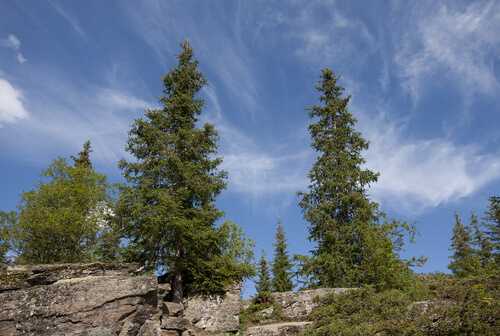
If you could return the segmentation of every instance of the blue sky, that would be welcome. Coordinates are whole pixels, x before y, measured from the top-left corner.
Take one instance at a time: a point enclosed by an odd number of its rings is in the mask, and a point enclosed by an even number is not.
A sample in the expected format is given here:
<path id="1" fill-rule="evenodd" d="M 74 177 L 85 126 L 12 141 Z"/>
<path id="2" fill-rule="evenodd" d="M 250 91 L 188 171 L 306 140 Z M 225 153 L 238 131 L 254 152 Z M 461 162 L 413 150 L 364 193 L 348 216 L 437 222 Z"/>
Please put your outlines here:
<path id="1" fill-rule="evenodd" d="M 202 118 L 214 123 L 220 132 L 220 152 L 224 159 L 223 167 L 229 172 L 229 186 L 217 202 L 228 218 L 239 223 L 256 242 L 258 252 L 264 249 L 270 256 L 277 219 L 283 220 L 291 253 L 306 253 L 309 248 L 306 225 L 298 208 L 296 193 L 307 186 L 307 172 L 314 159 L 307 130 L 308 119 L 305 108 L 319 101 L 314 87 L 322 67 L 330 67 L 342 76 L 342 83 L 352 96 L 351 110 L 359 120 L 359 128 L 372 144 L 366 154 L 367 166 L 381 173 L 379 181 L 369 192 L 389 215 L 416 224 L 420 234 L 415 245 L 410 246 L 404 255 L 426 255 L 430 259 L 422 271 L 445 271 L 448 262 L 450 233 L 455 210 L 467 217 L 472 210 L 482 212 L 490 195 L 500 192 L 500 95 L 500 3 L 495 1 L 413 1 L 368 2 L 364 1 L 88 1 L 5 1 L 0 3 L 0 209 L 15 209 L 21 192 L 31 189 L 38 181 L 40 172 L 57 156 L 68 156 L 77 152 L 87 138 L 93 142 L 95 166 L 113 181 L 121 181 L 117 160 L 129 157 L 124 151 L 128 128 L 133 120 L 142 116 L 144 108 L 157 106 L 161 90 L 161 77 L 175 64 L 180 42 L 189 39 L 209 84 L 202 93 L 207 102 Z"/>

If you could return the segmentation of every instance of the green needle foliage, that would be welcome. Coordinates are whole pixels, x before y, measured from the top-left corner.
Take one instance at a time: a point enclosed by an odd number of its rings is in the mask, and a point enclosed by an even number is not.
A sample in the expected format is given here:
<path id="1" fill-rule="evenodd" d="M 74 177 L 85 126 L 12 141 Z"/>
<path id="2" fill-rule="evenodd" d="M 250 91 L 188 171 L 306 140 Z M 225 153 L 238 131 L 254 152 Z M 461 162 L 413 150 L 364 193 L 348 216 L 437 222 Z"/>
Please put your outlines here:
<path id="1" fill-rule="evenodd" d="M 105 176 L 94 171 L 89 158 L 91 143 L 87 142 L 78 156 L 73 158 L 74 164 L 70 166 L 64 158 L 57 158 L 42 175 L 47 179 L 40 183 L 34 190 L 23 193 L 19 214 L 19 220 L 13 233 L 16 247 L 19 256 L 17 262 L 26 263 L 49 263 L 78 262 L 98 259 L 95 253 L 102 218 L 91 215 L 98 205 L 109 201 L 107 191 L 108 187 Z"/>
<path id="2" fill-rule="evenodd" d="M 272 283 L 272 287 L 275 292 L 280 292 L 291 291 L 293 288 L 291 268 L 293 266 L 289 259 L 287 249 L 287 245 L 283 226 L 280 221 L 277 227 L 275 241 L 275 250 L 273 263 L 272 268 L 273 278 Z"/>
<path id="3" fill-rule="evenodd" d="M 492 245 L 492 251 L 495 262 L 497 268 L 500 268 L 500 196 L 492 196 L 489 200 L 489 204 L 486 216 L 487 223 L 486 224 L 487 229 L 486 234 L 488 238 Z"/>
<path id="4" fill-rule="evenodd" d="M 259 263 L 258 270 L 258 278 L 256 284 L 256 295 L 255 299 L 256 303 L 268 303 L 271 301 L 271 297 L 272 287 L 271 280 L 269 272 L 269 267 L 268 262 L 264 253 L 262 253 Z"/>
<path id="5" fill-rule="evenodd" d="M 163 269 L 168 272 L 173 290 L 173 300 L 180 301 L 187 293 L 222 291 L 225 284 L 240 280 L 248 275 L 248 267 L 239 268 L 239 262 L 233 261 L 231 272 L 220 266 L 225 240 L 230 238 L 224 230 L 216 227 L 216 221 L 224 215 L 215 205 L 215 199 L 226 186 L 226 173 L 218 168 L 223 159 L 216 157 L 218 136 L 214 126 L 208 123 L 198 127 L 198 122 L 204 103 L 197 95 L 207 82 L 198 68 L 198 63 L 193 57 L 193 51 L 188 42 L 184 42 L 178 58 L 178 65 L 166 74 L 163 80 L 163 95 L 160 99 L 162 108 L 147 110 L 144 117 L 135 121 L 129 134 L 127 149 L 136 159 L 129 162 L 122 160 L 119 165 L 128 184 L 122 191 L 117 210 L 120 223 L 128 243 L 128 258 L 142 263 L 149 269 Z"/>
<path id="6" fill-rule="evenodd" d="M 0 211 L 0 264 L 8 262 L 7 254 L 11 247 L 11 236 L 15 225 L 17 221 L 17 213 L 13 211 L 9 212 Z"/>
<path id="7" fill-rule="evenodd" d="M 457 277 L 464 277 L 477 271 L 479 266 L 477 257 L 475 259 L 474 251 L 471 245 L 471 236 L 469 227 L 463 224 L 458 214 L 455 214 L 455 223 L 453 228 L 453 232 L 451 248 L 453 252 L 449 266 L 449 268 Z"/>
<path id="8" fill-rule="evenodd" d="M 305 219 L 309 222 L 309 239 L 316 243 L 316 247 L 312 252 L 312 258 L 302 257 L 302 274 L 309 277 L 310 285 L 326 287 L 346 287 L 372 284 L 382 287 L 397 287 L 408 281 L 409 270 L 398 258 L 392 238 L 400 239 L 400 222 L 384 223 L 385 216 L 379 212 L 377 204 L 369 200 L 367 193 L 368 186 L 377 181 L 377 174 L 364 168 L 365 161 L 361 153 L 368 148 L 368 143 L 355 128 L 356 120 L 348 109 L 350 96 L 343 96 L 344 89 L 338 85 L 338 77 L 329 69 L 324 69 L 317 89 L 320 93 L 320 105 L 315 105 L 310 108 L 310 116 L 313 120 L 309 127 L 312 140 L 312 146 L 319 155 L 309 173 L 310 183 L 308 192 L 300 193 L 301 199 L 299 204 L 303 211 Z"/>

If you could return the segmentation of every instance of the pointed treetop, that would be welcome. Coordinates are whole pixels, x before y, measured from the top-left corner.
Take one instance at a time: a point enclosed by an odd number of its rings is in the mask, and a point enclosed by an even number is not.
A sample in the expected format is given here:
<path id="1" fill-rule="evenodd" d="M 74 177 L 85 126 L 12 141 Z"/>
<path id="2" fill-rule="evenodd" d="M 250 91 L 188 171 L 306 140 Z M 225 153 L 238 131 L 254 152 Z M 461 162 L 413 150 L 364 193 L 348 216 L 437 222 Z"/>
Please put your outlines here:
<path id="1" fill-rule="evenodd" d="M 91 147 L 91 143 L 88 139 L 83 145 L 83 149 L 79 152 L 77 157 L 73 156 L 71 156 L 74 162 L 74 166 L 77 167 L 83 167 L 91 169 L 92 168 L 92 164 L 90 158 L 90 154 L 92 151 Z"/>

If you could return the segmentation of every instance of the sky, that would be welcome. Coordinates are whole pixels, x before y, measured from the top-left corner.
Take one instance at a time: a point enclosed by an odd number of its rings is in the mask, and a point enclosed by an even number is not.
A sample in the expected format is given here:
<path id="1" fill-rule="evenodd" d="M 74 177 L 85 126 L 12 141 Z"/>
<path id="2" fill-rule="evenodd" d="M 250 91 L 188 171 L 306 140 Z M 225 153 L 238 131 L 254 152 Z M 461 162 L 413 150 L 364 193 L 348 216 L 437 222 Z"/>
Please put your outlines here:
<path id="1" fill-rule="evenodd" d="M 117 161 L 131 158 L 125 151 L 127 133 L 133 120 L 142 117 L 145 109 L 159 106 L 158 99 L 162 93 L 162 76 L 175 65 L 181 42 L 186 39 L 190 41 L 208 84 L 200 93 L 206 104 L 200 120 L 214 123 L 220 134 L 220 155 L 225 159 L 222 166 L 229 174 L 228 187 L 216 201 L 227 219 L 237 222 L 256 243 L 257 256 L 263 251 L 271 258 L 277 220 L 283 221 L 291 254 L 308 252 L 312 245 L 307 240 L 307 225 L 297 204 L 297 192 L 307 190 L 307 174 L 315 158 L 307 128 L 310 121 L 306 109 L 319 101 L 315 87 L 322 68 L 329 67 L 341 76 L 341 84 L 352 97 L 350 110 L 358 120 L 358 128 L 370 142 L 370 149 L 364 153 L 367 167 L 380 173 L 379 181 L 369 190 L 370 197 L 391 217 L 415 224 L 419 232 L 416 243 L 408 246 L 403 257 L 426 255 L 429 261 L 418 272 L 447 271 L 451 230 L 455 211 L 467 218 L 473 210 L 482 215 L 490 195 L 499 194 L 500 184 L 500 33 L 500 1 L 263 1 L 84 1 L 24 1 L 2 0 L 0 8 L 0 210 L 14 210 L 18 206 L 21 193 L 35 187 L 43 170 L 58 156 L 68 157 L 77 153 L 85 140 L 92 140 L 94 166 L 113 182 L 123 182 Z"/>

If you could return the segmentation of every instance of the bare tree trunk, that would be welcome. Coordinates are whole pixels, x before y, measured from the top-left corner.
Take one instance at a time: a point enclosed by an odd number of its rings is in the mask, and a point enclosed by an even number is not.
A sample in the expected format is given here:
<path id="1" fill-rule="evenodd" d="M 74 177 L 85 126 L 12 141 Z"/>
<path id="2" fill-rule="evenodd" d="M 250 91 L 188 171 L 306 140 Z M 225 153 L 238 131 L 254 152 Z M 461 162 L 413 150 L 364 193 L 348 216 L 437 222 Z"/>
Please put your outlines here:
<path id="1" fill-rule="evenodd" d="M 183 285 L 182 270 L 179 266 L 179 262 L 175 262 L 174 266 L 171 286 L 172 288 L 172 298 L 173 302 L 182 303 L 183 297 L 184 296 L 183 289 Z M 183 251 L 182 247 L 178 243 L 176 254 L 177 259 L 180 260 L 183 256 Z"/>
<path id="2" fill-rule="evenodd" d="M 173 276 L 171 285 L 172 287 L 172 298 L 173 302 L 181 303 L 183 299 L 183 288 L 182 275 L 180 271 L 176 270 Z"/>

